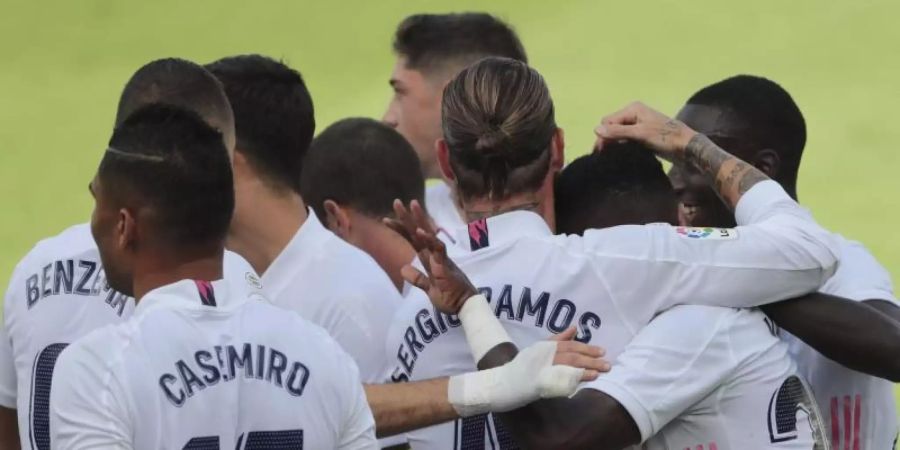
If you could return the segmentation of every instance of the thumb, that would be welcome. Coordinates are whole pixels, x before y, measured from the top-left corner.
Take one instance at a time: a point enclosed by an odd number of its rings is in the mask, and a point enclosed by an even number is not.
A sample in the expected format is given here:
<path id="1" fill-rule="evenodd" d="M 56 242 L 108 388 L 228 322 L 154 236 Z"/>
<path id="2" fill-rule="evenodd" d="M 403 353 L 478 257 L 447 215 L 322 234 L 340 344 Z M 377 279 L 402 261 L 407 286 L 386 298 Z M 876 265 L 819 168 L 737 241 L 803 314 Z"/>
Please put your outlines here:
<path id="1" fill-rule="evenodd" d="M 547 367 L 543 367 L 538 374 L 538 382 L 540 398 L 568 397 L 574 394 L 584 374 L 584 369 L 558 365 Z"/>
<path id="2" fill-rule="evenodd" d="M 577 329 L 575 326 L 571 326 L 565 330 L 561 333 L 558 334 L 551 337 L 550 340 L 560 342 L 565 341 L 569 341 L 574 339 L 577 333 Z"/>

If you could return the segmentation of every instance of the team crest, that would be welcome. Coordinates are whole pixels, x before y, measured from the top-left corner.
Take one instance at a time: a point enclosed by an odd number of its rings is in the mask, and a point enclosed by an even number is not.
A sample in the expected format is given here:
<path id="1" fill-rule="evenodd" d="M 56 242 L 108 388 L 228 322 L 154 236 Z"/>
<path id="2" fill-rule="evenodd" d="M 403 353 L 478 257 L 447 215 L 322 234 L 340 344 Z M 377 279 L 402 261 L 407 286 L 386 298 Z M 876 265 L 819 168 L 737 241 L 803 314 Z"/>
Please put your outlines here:
<path id="1" fill-rule="evenodd" d="M 680 227 L 675 228 L 676 233 L 683 238 L 694 239 L 717 240 L 730 240 L 737 239 L 738 233 L 736 229 L 730 228 L 695 227 Z"/>

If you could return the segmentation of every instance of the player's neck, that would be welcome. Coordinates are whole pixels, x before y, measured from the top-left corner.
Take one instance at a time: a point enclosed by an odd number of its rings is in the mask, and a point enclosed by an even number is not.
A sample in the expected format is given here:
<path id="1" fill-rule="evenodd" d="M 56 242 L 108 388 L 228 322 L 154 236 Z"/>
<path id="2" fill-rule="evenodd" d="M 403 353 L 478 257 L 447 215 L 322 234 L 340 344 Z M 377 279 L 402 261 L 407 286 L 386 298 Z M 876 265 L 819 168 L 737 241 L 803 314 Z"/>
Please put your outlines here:
<path id="1" fill-rule="evenodd" d="M 388 228 L 379 224 L 372 226 L 370 237 L 364 245 L 363 249 L 373 258 L 386 273 L 398 291 L 402 292 L 404 281 L 401 275 L 401 268 L 412 262 L 416 255 L 414 250 L 404 238 Z"/>
<path id="2" fill-rule="evenodd" d="M 137 259 L 136 265 L 133 276 L 133 293 L 137 304 L 147 293 L 155 289 L 186 279 L 213 281 L 223 278 L 223 256 L 224 250 L 219 243 L 218 248 L 189 251 L 182 249 L 167 251 L 156 251 L 152 254 L 143 256 Z"/>
<path id="3" fill-rule="evenodd" d="M 274 191 L 262 182 L 236 184 L 236 195 L 238 199 L 238 208 L 232 221 L 227 242 L 227 248 L 239 254 L 247 260 L 258 274 L 262 275 L 288 244 L 306 220 L 308 215 L 304 202 L 299 195 L 291 191 Z"/>

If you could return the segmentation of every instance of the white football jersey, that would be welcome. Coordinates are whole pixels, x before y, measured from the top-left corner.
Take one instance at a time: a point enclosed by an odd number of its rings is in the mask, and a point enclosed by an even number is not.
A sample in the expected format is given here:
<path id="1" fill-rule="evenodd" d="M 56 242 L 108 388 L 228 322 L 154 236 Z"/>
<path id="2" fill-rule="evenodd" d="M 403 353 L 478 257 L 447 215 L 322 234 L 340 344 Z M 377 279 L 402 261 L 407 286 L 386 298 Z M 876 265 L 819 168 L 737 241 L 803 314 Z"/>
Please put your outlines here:
<path id="1" fill-rule="evenodd" d="M 805 388 L 789 355 L 787 345 L 778 339 L 776 329 L 766 316 L 757 310 L 703 306 L 683 305 L 666 310 L 643 328 L 618 357 L 611 371 L 580 387 L 599 390 L 614 398 L 628 411 L 640 430 L 643 448 L 647 450 L 685 449 L 726 450 L 786 449 L 809 450 L 814 448 L 813 424 L 822 425 L 811 392 Z M 824 430 L 818 429 L 818 439 L 822 439 Z"/>
<path id="2" fill-rule="evenodd" d="M 425 206 L 428 213 L 435 223 L 436 226 L 446 232 L 450 232 L 465 226 L 466 224 L 455 203 L 451 189 L 446 183 L 442 181 L 426 188 L 425 197 Z"/>
<path id="3" fill-rule="evenodd" d="M 514 342 L 523 348 L 575 325 L 578 329 L 576 340 L 603 346 L 613 361 L 640 329 L 659 312 L 677 304 L 700 304 L 742 307 L 758 305 L 814 291 L 832 274 L 837 252 L 832 235 L 817 225 L 775 182 L 763 182 L 748 191 L 737 207 L 738 228 L 728 230 L 672 227 L 667 225 L 629 226 L 587 231 L 583 236 L 554 236 L 542 218 L 533 212 L 511 212 L 468 225 L 468 235 L 459 237 L 472 251 L 451 255 L 488 300 Z M 405 303 L 391 326 L 386 350 L 394 360 L 393 381 L 418 380 L 476 370 L 457 319 L 436 313 L 424 300 Z M 478 416 L 410 433 L 410 443 L 417 449 L 479 449 L 478 442 L 510 448 L 511 439 L 494 425 L 490 416 Z"/>
<path id="4" fill-rule="evenodd" d="M 356 364 L 324 330 L 289 312 L 269 304 L 262 295 L 230 286 L 226 281 L 183 280 L 148 292 L 139 302 L 131 319 L 119 324 L 104 326 L 73 343 L 60 354 L 54 374 L 50 403 L 50 430 L 55 448 L 164 449 L 376 449 L 373 416 L 368 408 Z"/>
<path id="5" fill-rule="evenodd" d="M 52 376 L 58 355 L 66 346 L 96 329 L 109 324 L 119 323 L 130 317 L 134 308 L 134 299 L 111 289 L 107 286 L 98 251 L 88 223 L 70 227 L 58 235 L 41 241 L 22 259 L 13 272 L 4 299 L 4 313 L 3 334 L 0 338 L 0 401 L 3 406 L 17 409 L 20 436 L 22 448 L 40 450 L 51 448 L 49 434 L 49 403 Z M 229 279 L 237 280 L 237 285 L 254 289 L 250 283 L 258 285 L 259 281 L 249 264 L 237 254 L 227 251 L 224 260 L 224 269 Z"/>
<path id="6" fill-rule="evenodd" d="M 890 381 L 851 370 L 827 358 L 792 335 L 782 330 L 782 336 L 788 343 L 802 373 L 810 383 L 823 414 L 833 450 L 864 450 L 893 449 L 898 431 L 898 422 L 893 385 Z M 874 300 L 896 301 L 890 276 L 862 244 L 840 237 L 841 250 L 837 272 L 820 288 L 821 292 L 857 301 Z"/>
<path id="7" fill-rule="evenodd" d="M 373 350 L 373 343 L 385 343 L 388 325 L 401 300 L 396 288 L 378 264 L 368 254 L 344 241 L 323 226 L 313 211 L 309 210 L 308 217 L 287 246 L 276 258 L 262 276 L 267 295 L 275 305 L 297 312 L 304 318 L 322 327 L 348 352 L 358 365 L 364 382 L 383 383 L 389 376 L 388 364 L 382 352 Z"/>

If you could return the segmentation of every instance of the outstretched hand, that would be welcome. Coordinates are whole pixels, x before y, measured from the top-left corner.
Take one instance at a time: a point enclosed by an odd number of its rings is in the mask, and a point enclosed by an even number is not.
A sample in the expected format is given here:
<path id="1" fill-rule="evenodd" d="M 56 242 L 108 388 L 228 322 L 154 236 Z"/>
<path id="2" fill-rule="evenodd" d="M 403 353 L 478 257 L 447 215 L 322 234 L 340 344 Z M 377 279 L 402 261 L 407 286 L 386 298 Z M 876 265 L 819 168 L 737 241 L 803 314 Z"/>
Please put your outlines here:
<path id="1" fill-rule="evenodd" d="M 662 158 L 671 161 L 681 158 L 688 143 L 697 133 L 678 120 L 669 117 L 639 102 L 634 102 L 621 110 L 603 118 L 601 124 L 594 130 L 597 137 L 596 148 L 602 151 L 604 143 L 622 140 L 630 140 L 639 142 L 651 148 Z"/>
<path id="2" fill-rule="evenodd" d="M 413 246 L 425 270 L 425 273 L 408 264 L 401 269 L 401 274 L 406 281 L 426 292 L 434 306 L 440 311 L 447 314 L 457 314 L 467 299 L 478 292 L 467 277 L 448 256 L 444 243 L 438 239 L 433 225 L 417 200 L 411 201 L 408 208 L 399 200 L 394 200 L 395 218 L 384 218 L 384 223 L 402 236 Z"/>

